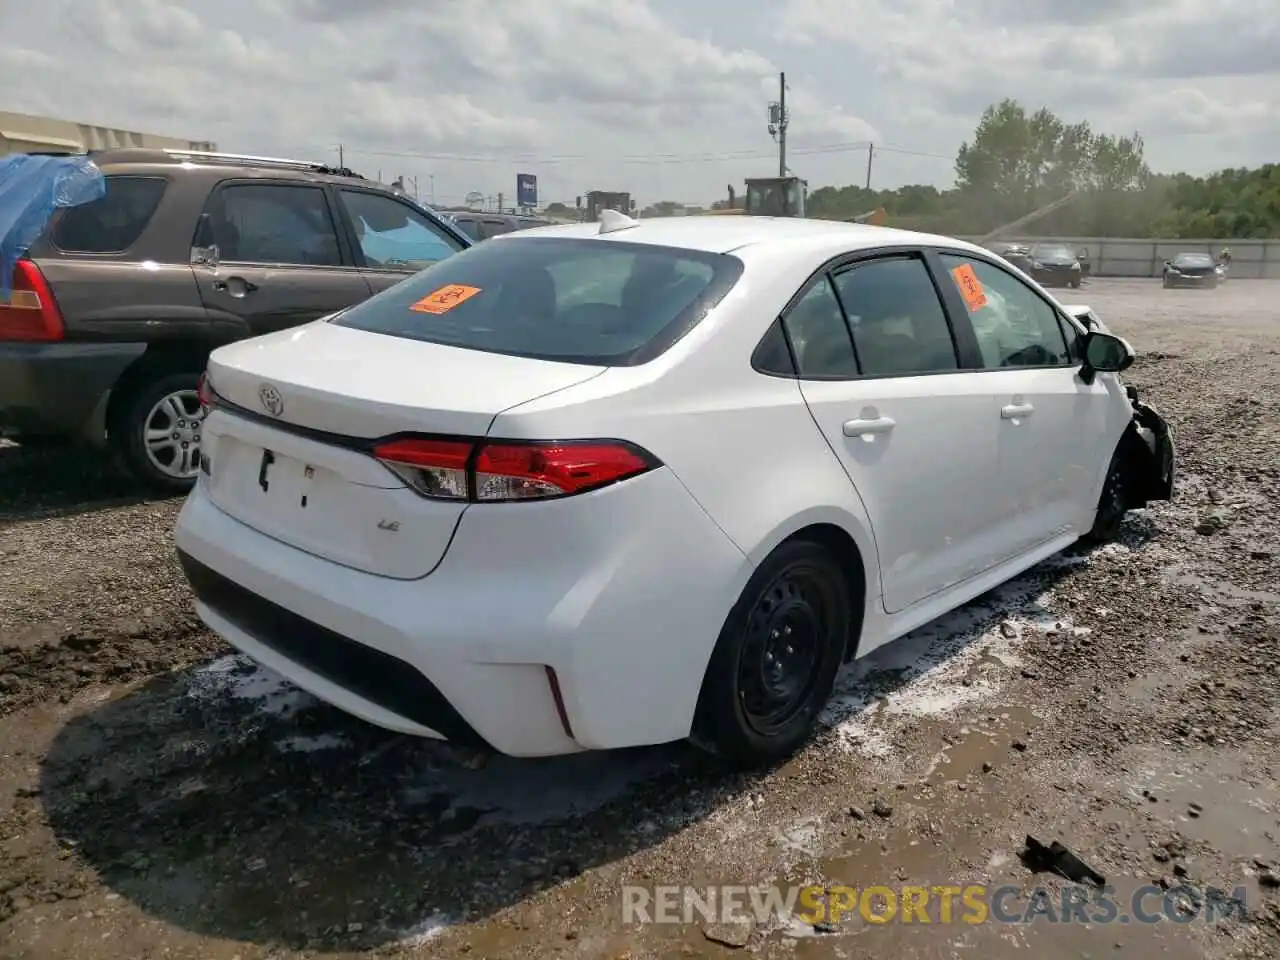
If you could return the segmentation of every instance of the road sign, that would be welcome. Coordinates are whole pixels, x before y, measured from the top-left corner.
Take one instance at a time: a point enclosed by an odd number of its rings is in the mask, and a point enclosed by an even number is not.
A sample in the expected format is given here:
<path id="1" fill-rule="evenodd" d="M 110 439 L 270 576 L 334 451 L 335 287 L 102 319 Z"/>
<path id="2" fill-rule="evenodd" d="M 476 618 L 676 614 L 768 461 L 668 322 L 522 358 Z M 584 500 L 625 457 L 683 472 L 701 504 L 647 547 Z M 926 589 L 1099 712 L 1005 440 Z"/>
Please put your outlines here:
<path id="1" fill-rule="evenodd" d="M 537 192 L 537 179 L 535 175 L 529 174 L 517 174 L 516 185 L 517 205 L 521 207 L 536 207 L 538 203 Z"/>

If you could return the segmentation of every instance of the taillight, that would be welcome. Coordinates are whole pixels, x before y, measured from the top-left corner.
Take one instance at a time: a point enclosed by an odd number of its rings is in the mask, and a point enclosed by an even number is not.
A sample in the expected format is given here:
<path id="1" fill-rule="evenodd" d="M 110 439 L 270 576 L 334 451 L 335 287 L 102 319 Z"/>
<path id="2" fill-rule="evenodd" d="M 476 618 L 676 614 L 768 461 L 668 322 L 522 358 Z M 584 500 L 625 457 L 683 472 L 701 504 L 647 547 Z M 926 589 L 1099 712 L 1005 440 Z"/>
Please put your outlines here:
<path id="1" fill-rule="evenodd" d="M 217 401 L 217 396 L 210 385 L 207 372 L 203 372 L 199 378 L 197 388 L 198 399 L 203 413 L 207 415 L 216 405 Z"/>
<path id="2" fill-rule="evenodd" d="M 63 318 L 48 283 L 37 265 L 29 260 L 18 260 L 15 266 L 11 292 L 6 300 L 0 300 L 0 341 L 49 342 L 62 340 L 64 336 Z"/>
<path id="3" fill-rule="evenodd" d="M 654 469 L 661 463 L 641 448 L 619 441 L 574 441 L 539 443 L 505 442 L 479 442 L 446 439 L 402 438 L 377 445 L 372 454 L 418 493 L 429 498 L 475 502 L 504 502 L 551 499 L 586 492 Z"/>

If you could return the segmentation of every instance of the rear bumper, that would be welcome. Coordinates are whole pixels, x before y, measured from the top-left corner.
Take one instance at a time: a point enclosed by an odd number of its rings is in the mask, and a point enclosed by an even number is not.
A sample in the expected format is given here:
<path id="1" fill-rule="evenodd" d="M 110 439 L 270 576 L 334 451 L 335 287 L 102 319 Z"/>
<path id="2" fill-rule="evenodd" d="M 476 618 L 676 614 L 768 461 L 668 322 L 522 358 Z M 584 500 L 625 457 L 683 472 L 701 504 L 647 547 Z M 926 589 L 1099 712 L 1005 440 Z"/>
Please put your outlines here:
<path id="1" fill-rule="evenodd" d="M 663 469 L 598 492 L 556 502 L 468 507 L 443 562 L 432 575 L 416 581 L 394 580 L 339 566 L 266 537 L 219 511 L 198 483 L 179 516 L 175 539 L 202 619 L 238 649 L 337 707 L 389 730 L 486 746 L 509 755 L 538 756 L 666 742 L 688 735 L 707 660 L 726 616 L 750 573 L 750 564 L 668 470 Z M 562 719 L 546 668 L 554 671 L 565 715 Z"/>
<path id="2" fill-rule="evenodd" d="M 60 343 L 48 344 L 0 343 L 0 434 L 83 436 L 96 442 L 102 442 L 106 398 L 123 371 L 146 350 L 145 343 Z"/>

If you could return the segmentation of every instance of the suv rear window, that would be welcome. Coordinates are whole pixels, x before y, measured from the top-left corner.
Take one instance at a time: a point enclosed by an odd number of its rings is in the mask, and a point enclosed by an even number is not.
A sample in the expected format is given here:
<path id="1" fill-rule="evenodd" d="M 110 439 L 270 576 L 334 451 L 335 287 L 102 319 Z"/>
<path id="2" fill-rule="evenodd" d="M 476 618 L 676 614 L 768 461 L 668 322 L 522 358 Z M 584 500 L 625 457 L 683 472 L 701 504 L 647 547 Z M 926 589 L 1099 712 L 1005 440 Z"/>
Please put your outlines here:
<path id="1" fill-rule="evenodd" d="M 105 180 L 106 195 L 89 203 L 66 210 L 55 227 L 51 239 L 55 247 L 66 252 L 93 253 L 117 253 L 126 251 L 139 239 L 157 209 L 168 184 L 162 177 L 108 176 Z"/>
<path id="2" fill-rule="evenodd" d="M 637 365 L 660 355 L 688 331 L 731 289 L 743 272 L 742 261 L 728 255 L 668 247 L 581 238 L 512 237 L 477 245 L 430 267 L 336 317 L 334 324 L 388 335 L 484 351 L 558 361 L 619 366 Z"/>

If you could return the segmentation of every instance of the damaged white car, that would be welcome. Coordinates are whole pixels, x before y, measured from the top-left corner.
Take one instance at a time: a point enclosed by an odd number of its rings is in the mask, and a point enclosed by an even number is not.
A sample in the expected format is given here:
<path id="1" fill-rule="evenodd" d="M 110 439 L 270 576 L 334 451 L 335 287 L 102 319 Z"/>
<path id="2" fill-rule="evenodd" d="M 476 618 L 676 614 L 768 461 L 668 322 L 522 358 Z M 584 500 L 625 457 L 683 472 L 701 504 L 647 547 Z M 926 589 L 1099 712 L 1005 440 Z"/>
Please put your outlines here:
<path id="1" fill-rule="evenodd" d="M 842 663 L 909 632 L 1083 538 L 1113 535 L 1126 511 L 1173 495 L 1173 442 L 1162 418 L 1127 392 L 1116 375 L 1135 359 L 1126 341 L 1087 326 L 1028 279 L 979 247 L 951 239 L 854 224 L 753 218 L 631 219 L 607 210 L 601 222 L 515 232 L 462 252 L 329 319 L 215 350 L 201 392 L 207 411 L 200 479 L 181 512 L 175 540 L 202 619 L 238 648 L 339 708 L 391 729 L 530 757 L 685 739 L 746 763 L 794 752 L 814 730 Z"/>

